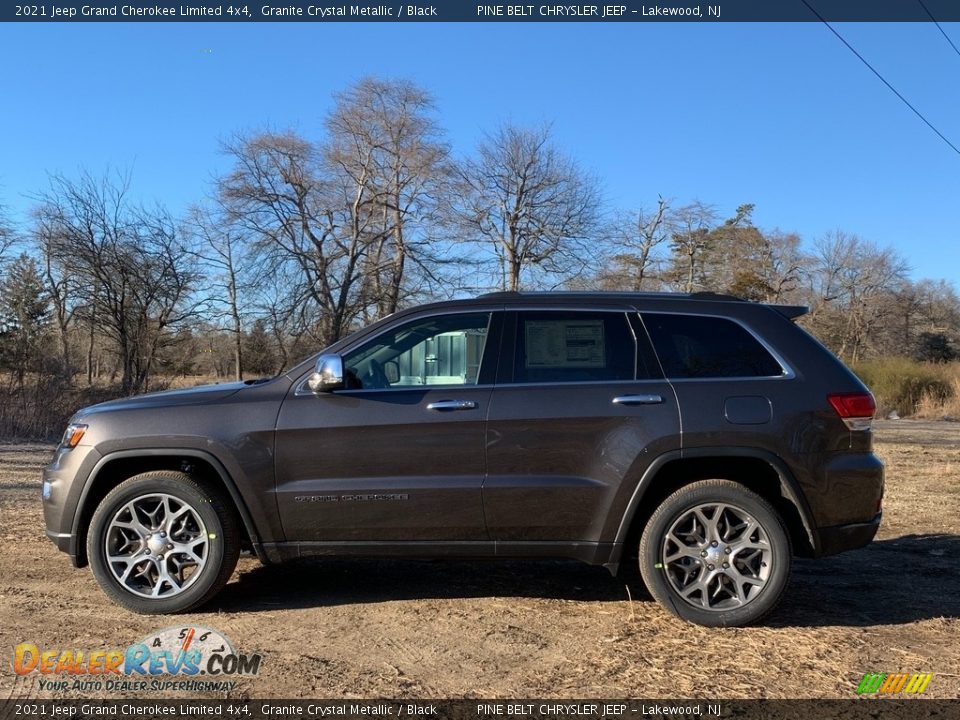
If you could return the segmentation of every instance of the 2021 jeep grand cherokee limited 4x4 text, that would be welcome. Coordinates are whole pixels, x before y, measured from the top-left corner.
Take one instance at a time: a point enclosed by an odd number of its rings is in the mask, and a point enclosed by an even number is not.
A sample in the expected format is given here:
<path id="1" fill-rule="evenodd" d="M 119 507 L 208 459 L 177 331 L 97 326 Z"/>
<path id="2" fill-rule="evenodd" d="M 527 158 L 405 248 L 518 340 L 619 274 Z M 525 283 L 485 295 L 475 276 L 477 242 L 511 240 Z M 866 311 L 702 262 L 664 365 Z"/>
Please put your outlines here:
<path id="1" fill-rule="evenodd" d="M 473 557 L 560 557 L 604 565 L 612 571 L 636 563 L 651 594 L 675 615 L 706 625 L 739 625 L 756 621 L 773 609 L 786 588 L 793 555 L 821 556 L 864 545 L 874 538 L 880 519 L 884 467 L 871 451 L 872 396 L 844 365 L 792 321 L 804 308 L 755 304 L 712 295 L 501 293 L 403 310 L 344 339 L 277 378 L 255 384 L 230 384 L 139 396 L 86 408 L 75 415 L 42 481 L 47 535 L 80 566 L 88 563 L 108 596 L 137 613 L 187 611 L 211 599 L 226 583 L 244 546 L 266 563 L 314 554 Z"/>

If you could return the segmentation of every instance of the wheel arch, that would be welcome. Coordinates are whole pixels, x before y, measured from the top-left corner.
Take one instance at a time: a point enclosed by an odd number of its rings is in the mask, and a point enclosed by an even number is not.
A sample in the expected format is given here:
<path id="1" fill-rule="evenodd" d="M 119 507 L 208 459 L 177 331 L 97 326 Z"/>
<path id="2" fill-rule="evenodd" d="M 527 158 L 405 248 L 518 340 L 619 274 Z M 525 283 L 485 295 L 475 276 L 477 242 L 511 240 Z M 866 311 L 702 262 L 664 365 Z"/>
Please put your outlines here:
<path id="1" fill-rule="evenodd" d="M 147 448 L 142 449 L 117 451 L 106 455 L 97 462 L 82 490 L 74 517 L 72 532 L 76 549 L 76 567 L 84 567 L 88 562 L 86 555 L 86 537 L 90 523 L 96 508 L 111 490 L 123 481 L 140 473 L 159 470 L 178 470 L 211 481 L 226 490 L 233 506 L 241 520 L 245 539 L 260 560 L 266 562 L 259 537 L 246 503 L 226 469 L 215 456 L 202 450 L 187 448 Z"/>
<path id="2" fill-rule="evenodd" d="M 783 461 L 774 454 L 759 448 L 712 448 L 708 447 L 673 451 L 660 456 L 649 465 L 631 495 L 619 525 L 609 561 L 605 565 L 610 571 L 616 573 L 623 558 L 631 557 L 643 528 L 659 504 L 680 487 L 704 479 L 725 479 L 741 483 L 771 502 L 781 515 L 789 530 L 796 555 L 811 556 L 818 552 L 818 542 L 811 512 L 795 478 Z"/>

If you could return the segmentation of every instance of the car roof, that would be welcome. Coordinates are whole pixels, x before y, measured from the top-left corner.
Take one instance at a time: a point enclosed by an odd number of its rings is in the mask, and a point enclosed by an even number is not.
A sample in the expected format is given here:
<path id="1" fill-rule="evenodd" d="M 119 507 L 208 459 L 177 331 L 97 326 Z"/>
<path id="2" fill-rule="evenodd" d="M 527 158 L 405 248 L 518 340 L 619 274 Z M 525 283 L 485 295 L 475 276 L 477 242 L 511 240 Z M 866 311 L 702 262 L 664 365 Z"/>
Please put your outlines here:
<path id="1" fill-rule="evenodd" d="M 625 305 L 648 310 L 706 311 L 710 309 L 716 312 L 733 311 L 738 307 L 751 306 L 762 306 L 771 308 L 787 318 L 793 319 L 809 312 L 806 306 L 755 303 L 732 295 L 709 292 L 679 293 L 675 292 L 571 291 L 502 291 L 482 294 L 476 297 L 444 301 L 412 309 L 437 309 L 486 305 L 502 303 L 506 308 L 544 305 L 591 306 Z"/>

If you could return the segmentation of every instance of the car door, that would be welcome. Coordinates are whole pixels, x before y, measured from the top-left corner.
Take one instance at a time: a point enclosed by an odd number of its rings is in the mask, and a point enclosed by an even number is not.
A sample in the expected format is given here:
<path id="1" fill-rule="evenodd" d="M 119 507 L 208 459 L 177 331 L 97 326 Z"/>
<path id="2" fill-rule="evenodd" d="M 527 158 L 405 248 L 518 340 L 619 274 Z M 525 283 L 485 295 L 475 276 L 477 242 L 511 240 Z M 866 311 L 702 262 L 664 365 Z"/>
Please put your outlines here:
<path id="1" fill-rule="evenodd" d="M 643 312 L 642 319 L 665 373 L 676 391 L 683 419 L 685 453 L 717 447 L 749 447 L 762 449 L 782 457 L 791 455 L 790 442 L 814 429 L 807 414 L 809 399 L 796 392 L 791 380 L 793 373 L 746 325 L 727 317 L 679 313 Z"/>
<path id="2" fill-rule="evenodd" d="M 584 543 L 612 542 L 618 523 L 643 470 L 659 454 L 680 448 L 679 414 L 673 388 L 663 379 L 637 315 L 623 310 L 545 310 L 509 312 L 504 327 L 500 371 L 491 404 L 487 430 L 488 476 L 483 487 L 484 508 L 491 537 L 498 542 L 498 552 L 509 552 L 508 544 L 569 542 Z"/>
<path id="3" fill-rule="evenodd" d="M 394 325 L 342 354 L 349 389 L 313 394 L 301 380 L 284 402 L 278 419 L 276 441 L 277 503 L 287 539 L 303 542 L 378 541 L 478 541 L 487 539 L 480 490 L 485 471 L 484 429 L 497 357 L 500 315 L 490 310 L 421 315 Z"/>

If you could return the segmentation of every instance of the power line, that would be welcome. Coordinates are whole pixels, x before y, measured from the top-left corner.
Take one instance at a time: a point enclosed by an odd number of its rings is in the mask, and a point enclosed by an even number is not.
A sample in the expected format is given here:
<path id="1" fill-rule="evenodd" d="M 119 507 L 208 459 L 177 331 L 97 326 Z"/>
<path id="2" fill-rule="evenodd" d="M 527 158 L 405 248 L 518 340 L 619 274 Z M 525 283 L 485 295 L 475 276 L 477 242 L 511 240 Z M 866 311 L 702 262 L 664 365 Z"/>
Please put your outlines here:
<path id="1" fill-rule="evenodd" d="M 947 41 L 958 55 L 960 57 L 960 51 L 949 36 L 946 33 L 942 27 L 929 10 L 923 0 L 918 0 L 918 2 L 923 9 L 933 22 Z"/>
<path id="2" fill-rule="evenodd" d="M 811 6 L 807 0 L 800 1 L 875 75 L 918 117 L 939 137 L 955 152 L 960 156 L 960 149 L 942 133 L 913 105 L 889 82 L 828 22 Z"/>

